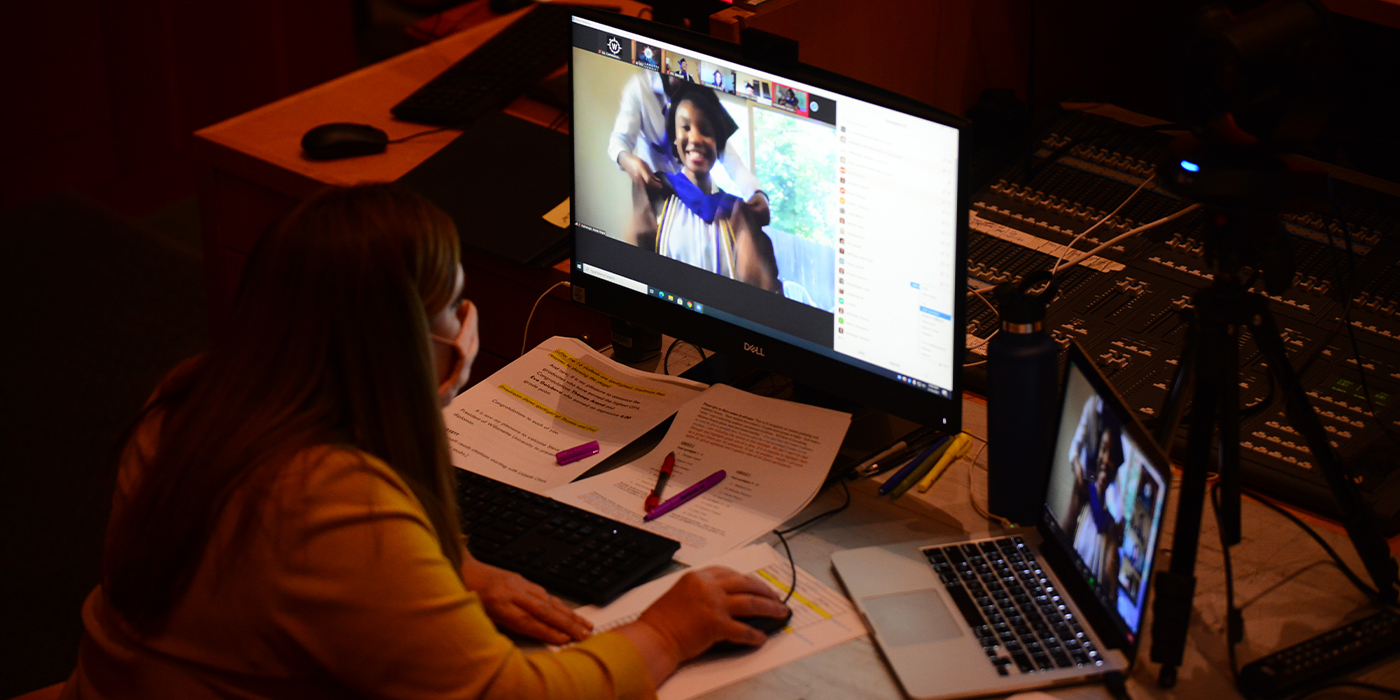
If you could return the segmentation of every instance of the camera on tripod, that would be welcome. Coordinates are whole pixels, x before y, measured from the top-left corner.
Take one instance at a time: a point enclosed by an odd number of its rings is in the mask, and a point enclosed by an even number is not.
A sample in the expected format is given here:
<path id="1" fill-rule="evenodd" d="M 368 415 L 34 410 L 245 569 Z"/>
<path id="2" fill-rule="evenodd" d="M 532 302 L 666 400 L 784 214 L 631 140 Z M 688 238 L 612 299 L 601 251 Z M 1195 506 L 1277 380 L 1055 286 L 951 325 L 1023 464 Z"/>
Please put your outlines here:
<path id="1" fill-rule="evenodd" d="M 1267 293 L 1277 296 L 1290 288 L 1296 271 L 1291 246 L 1278 215 L 1290 211 L 1321 211 L 1331 207 L 1328 174 L 1291 155 L 1308 147 L 1320 133 L 1330 110 L 1329 77 L 1337 73 L 1338 52 L 1330 37 L 1327 11 L 1311 0 L 1275 0 L 1237 17 L 1217 6 L 1203 10 L 1180 62 L 1182 110 L 1191 133 L 1176 138 L 1157 165 L 1158 179 L 1167 190 L 1206 207 L 1208 228 L 1204 245 L 1213 280 L 1191 298 L 1188 338 L 1158 426 L 1157 439 L 1165 448 L 1175 436 L 1186 403 L 1191 405 L 1171 567 L 1157 576 L 1151 659 L 1162 664 L 1159 685 L 1171 687 L 1181 661 L 1195 587 L 1194 567 L 1208 473 L 1217 472 L 1222 493 L 1219 523 L 1224 547 L 1240 542 L 1239 421 L 1239 347 L 1243 331 L 1249 330 L 1284 401 L 1289 422 L 1306 443 L 1337 502 L 1348 535 L 1376 585 L 1378 599 L 1393 601 L 1397 598 L 1397 566 L 1370 513 L 1359 498 L 1290 361 L 1265 297 L 1248 291 L 1260 275 Z M 1242 632 L 1237 611 L 1231 610 L 1228 634 L 1232 645 Z"/>

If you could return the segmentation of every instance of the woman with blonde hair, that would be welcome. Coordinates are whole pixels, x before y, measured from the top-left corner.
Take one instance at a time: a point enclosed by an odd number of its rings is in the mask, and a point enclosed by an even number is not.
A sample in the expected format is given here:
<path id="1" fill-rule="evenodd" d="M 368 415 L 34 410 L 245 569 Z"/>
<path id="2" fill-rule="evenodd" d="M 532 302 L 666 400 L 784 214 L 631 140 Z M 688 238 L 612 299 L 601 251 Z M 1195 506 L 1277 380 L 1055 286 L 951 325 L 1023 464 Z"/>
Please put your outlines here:
<path id="1" fill-rule="evenodd" d="M 234 308 L 210 352 L 185 362 L 169 374 L 150 399 L 120 461 L 101 579 L 86 602 L 78 667 L 64 689 L 64 698 L 176 697 L 305 698 L 360 697 L 425 698 L 647 697 L 682 662 L 722 640 L 761 645 L 764 636 L 733 617 L 787 614 L 772 590 L 750 577 L 713 567 L 688 574 L 634 623 L 590 638 L 588 624 L 542 589 L 511 573 L 475 561 L 461 543 L 442 407 L 464 384 L 477 347 L 475 307 L 463 298 L 457 234 L 451 220 L 424 199 L 390 186 L 371 185 L 324 191 L 308 200 L 260 241 L 247 266 Z M 557 653 L 524 654 L 497 626 L 554 643 L 583 640 Z"/>

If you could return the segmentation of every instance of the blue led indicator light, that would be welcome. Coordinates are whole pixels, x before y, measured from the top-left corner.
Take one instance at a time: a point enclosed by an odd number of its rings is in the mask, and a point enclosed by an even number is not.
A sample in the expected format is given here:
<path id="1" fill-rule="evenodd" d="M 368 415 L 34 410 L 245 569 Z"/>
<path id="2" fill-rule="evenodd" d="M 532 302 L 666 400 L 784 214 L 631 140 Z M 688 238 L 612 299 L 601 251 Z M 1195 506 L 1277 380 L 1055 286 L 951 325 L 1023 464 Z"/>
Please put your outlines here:
<path id="1" fill-rule="evenodd" d="M 1195 173 L 1200 171 L 1200 166 L 1193 162 L 1186 160 L 1181 160 L 1180 164 L 1183 169 L 1189 172 Z"/>

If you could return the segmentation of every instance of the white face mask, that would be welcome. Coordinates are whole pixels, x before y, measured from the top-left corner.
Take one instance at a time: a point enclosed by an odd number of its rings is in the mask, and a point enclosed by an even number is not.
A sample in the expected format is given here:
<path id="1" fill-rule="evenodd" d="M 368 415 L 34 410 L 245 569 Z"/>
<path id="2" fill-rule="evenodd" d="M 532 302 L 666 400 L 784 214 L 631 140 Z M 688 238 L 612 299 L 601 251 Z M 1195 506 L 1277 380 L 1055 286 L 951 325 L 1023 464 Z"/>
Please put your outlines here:
<path id="1" fill-rule="evenodd" d="M 441 404 L 446 407 L 468 381 L 471 366 L 475 359 L 479 349 L 478 318 L 475 306 L 468 300 L 463 300 L 455 311 L 460 324 L 460 328 L 455 338 L 447 338 L 434 334 L 430 335 L 432 341 L 443 344 L 456 356 L 446 377 L 442 379 L 439 390 Z"/>

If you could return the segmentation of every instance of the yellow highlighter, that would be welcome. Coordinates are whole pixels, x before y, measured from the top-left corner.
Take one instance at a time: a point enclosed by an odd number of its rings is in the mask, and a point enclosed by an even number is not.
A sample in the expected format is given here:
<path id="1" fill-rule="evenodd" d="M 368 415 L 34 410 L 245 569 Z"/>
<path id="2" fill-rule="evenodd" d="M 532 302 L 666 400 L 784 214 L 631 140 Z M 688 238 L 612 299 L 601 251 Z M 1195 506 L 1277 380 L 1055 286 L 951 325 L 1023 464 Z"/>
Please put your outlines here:
<path id="1" fill-rule="evenodd" d="M 969 436 L 965 433 L 961 433 L 953 439 L 952 443 L 932 469 L 918 482 L 917 487 L 920 493 L 926 492 L 948 467 L 965 453 L 971 441 Z"/>

